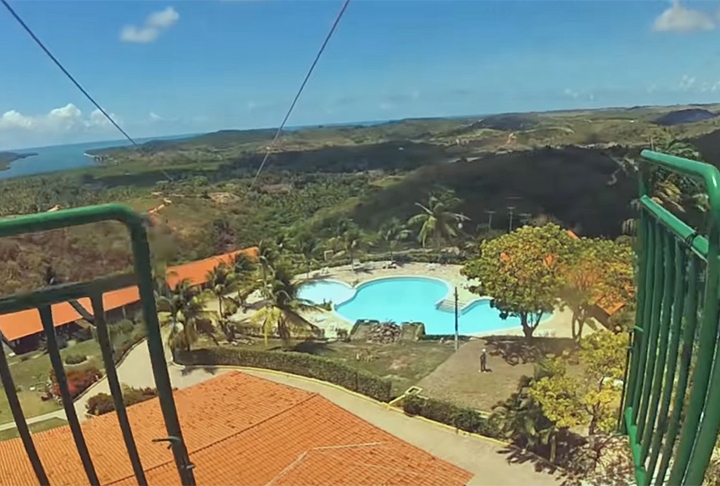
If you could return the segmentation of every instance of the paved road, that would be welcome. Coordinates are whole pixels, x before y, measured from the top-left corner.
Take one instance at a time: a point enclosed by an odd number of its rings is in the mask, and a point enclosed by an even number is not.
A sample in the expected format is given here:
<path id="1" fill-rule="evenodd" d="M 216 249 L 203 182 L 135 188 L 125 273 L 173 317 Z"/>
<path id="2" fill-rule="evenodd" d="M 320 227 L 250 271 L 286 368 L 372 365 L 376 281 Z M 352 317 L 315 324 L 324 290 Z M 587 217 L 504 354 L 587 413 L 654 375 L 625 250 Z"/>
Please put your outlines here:
<path id="1" fill-rule="evenodd" d="M 387 406 L 358 396 L 329 385 L 300 377 L 259 370 L 241 370 L 249 374 L 319 394 L 354 414 L 400 438 L 476 475 L 468 485 L 494 485 L 553 486 L 559 484 L 559 480 L 547 474 L 536 472 L 533 464 L 529 462 L 522 464 L 509 464 L 505 455 L 501 453 L 503 446 L 492 441 L 460 434 L 441 426 L 390 410 Z M 120 382 L 135 387 L 154 387 L 147 344 L 142 343 L 130 352 L 118 369 Z M 168 369 L 173 386 L 182 389 L 202 382 L 227 372 L 227 368 L 210 371 L 203 368 L 188 368 L 170 363 Z M 85 395 L 74 404 L 81 421 L 85 420 L 85 405 L 90 397 L 100 392 L 109 393 L 106 379 L 102 379 Z M 32 423 L 55 417 L 64 419 L 64 411 L 59 411 L 28 419 Z M 0 430 L 14 427 L 14 423 L 0 425 Z"/>

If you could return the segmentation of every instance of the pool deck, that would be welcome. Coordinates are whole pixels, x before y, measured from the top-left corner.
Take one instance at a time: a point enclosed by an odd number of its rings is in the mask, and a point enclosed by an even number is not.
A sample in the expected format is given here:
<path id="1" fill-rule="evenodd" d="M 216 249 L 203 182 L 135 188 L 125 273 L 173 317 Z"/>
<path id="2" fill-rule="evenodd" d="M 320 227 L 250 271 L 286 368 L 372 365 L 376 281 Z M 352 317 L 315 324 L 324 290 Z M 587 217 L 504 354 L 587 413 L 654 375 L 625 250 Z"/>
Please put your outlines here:
<path id="1" fill-rule="evenodd" d="M 394 268 L 383 268 L 385 262 L 371 262 L 372 268 L 368 270 L 354 271 L 350 265 L 329 268 L 329 273 L 325 274 L 321 279 L 341 281 L 354 286 L 367 281 L 384 277 L 421 276 L 438 278 L 446 281 L 458 288 L 458 299 L 463 307 L 479 297 L 468 289 L 470 282 L 460 273 L 461 265 L 441 264 L 410 263 Z M 556 337 L 571 337 L 571 323 L 572 313 L 567 310 L 556 309 L 552 317 L 542 323 L 536 332 L 537 336 L 548 335 Z M 305 313 L 305 317 L 318 326 L 324 329 L 327 337 L 334 337 L 334 329 L 351 329 L 354 323 L 347 322 L 332 311 L 313 311 Z M 479 337 L 486 335 L 522 335 L 522 329 L 518 327 L 512 327 L 505 330 L 496 330 L 485 333 L 472 334 Z M 450 293 L 446 298 L 453 298 Z M 306 276 L 302 274 L 303 281 Z"/>

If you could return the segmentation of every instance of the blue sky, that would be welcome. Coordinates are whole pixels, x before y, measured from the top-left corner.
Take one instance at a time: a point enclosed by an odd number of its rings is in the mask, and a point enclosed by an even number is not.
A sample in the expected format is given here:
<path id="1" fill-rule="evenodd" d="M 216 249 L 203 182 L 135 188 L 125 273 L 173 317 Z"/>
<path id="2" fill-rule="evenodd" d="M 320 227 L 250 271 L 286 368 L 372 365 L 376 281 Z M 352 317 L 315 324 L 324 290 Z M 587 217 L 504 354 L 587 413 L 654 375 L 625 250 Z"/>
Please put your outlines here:
<path id="1" fill-rule="evenodd" d="M 290 120 L 289 126 L 402 118 L 627 105 L 714 102 L 720 97 L 720 2 L 621 1 L 353 0 Z M 11 4 L 64 64 L 133 137 L 278 125 L 343 1 L 339 0 L 137 1 L 65 1 L 11 0 Z M 91 106 L 27 36 L 4 9 L 0 7 L 0 149 L 118 138 Z"/>

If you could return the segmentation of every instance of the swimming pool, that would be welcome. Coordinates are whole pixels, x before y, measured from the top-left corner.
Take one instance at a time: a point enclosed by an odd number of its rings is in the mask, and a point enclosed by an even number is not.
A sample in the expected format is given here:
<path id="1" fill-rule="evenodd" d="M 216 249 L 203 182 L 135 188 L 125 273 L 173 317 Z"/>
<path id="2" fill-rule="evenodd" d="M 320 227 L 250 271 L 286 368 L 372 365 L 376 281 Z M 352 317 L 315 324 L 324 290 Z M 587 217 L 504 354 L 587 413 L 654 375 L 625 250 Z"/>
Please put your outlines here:
<path id="1" fill-rule="evenodd" d="M 351 324 L 361 319 L 401 322 L 424 322 L 426 334 L 454 334 L 454 309 L 449 305 L 448 310 L 438 309 L 438 303 L 444 299 L 452 299 L 452 286 L 444 280 L 427 277 L 389 277 L 376 279 L 363 283 L 354 288 L 342 282 L 331 280 L 323 280 L 307 283 L 300 288 L 299 297 L 315 303 L 332 302 L 336 313 Z M 464 334 L 475 334 L 496 331 L 520 326 L 520 319 L 512 317 L 502 320 L 498 311 L 490 306 L 490 298 L 474 300 L 462 309 L 459 316 L 459 333 Z M 551 316 L 543 316 L 543 321 Z"/>

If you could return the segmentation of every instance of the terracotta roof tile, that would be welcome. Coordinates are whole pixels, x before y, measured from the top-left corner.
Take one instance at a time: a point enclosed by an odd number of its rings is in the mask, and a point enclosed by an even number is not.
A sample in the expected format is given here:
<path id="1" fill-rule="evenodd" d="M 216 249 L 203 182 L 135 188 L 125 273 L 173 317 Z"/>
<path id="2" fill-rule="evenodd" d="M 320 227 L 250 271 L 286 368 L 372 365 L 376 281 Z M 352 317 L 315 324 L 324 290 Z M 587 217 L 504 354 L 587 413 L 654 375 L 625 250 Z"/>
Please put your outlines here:
<path id="1" fill-rule="evenodd" d="M 237 372 L 233 372 L 175 393 L 175 400 L 198 485 L 288 486 L 365 485 L 459 486 L 467 483 L 472 475 L 411 445 L 368 423 L 318 395 Z M 171 453 L 164 444 L 153 443 L 152 439 L 166 436 L 158 401 L 153 400 L 129 407 L 128 412 L 148 482 L 154 486 L 179 485 L 179 479 Z M 102 485 L 131 485 L 135 483 L 115 415 L 108 414 L 92 419 L 82 426 L 84 434 Z M 53 486 L 87 484 L 68 426 L 32 435 Z M 0 484 L 37 484 L 19 438 L 0 443 Z"/>
<path id="2" fill-rule="evenodd" d="M 257 248 L 244 249 L 198 261 L 168 268 L 168 282 L 171 286 L 183 279 L 187 278 L 195 285 L 204 283 L 207 273 L 221 261 L 229 263 L 236 254 L 246 252 L 253 256 L 257 255 Z M 15 313 L 0 315 L 0 330 L 10 341 L 33 335 L 42 332 L 42 324 L 37 310 L 29 310 Z M 138 287 L 129 287 L 106 293 L 103 297 L 104 307 L 106 311 L 118 308 L 139 301 Z M 53 306 L 54 323 L 56 327 L 68 324 L 82 318 L 68 303 L 61 303 Z M 80 299 L 80 303 L 89 311 L 91 311 L 90 299 Z"/>
<path id="3" fill-rule="evenodd" d="M 0 315 L 0 329 L 7 339 L 11 341 L 42 332 L 43 328 L 38 310 L 34 309 L 8 314 Z M 52 306 L 53 319 L 56 327 L 82 318 L 68 303 L 60 303 Z"/>
<path id="4" fill-rule="evenodd" d="M 173 286 L 180 281 L 187 278 L 192 284 L 197 285 L 205 283 L 207 274 L 210 271 L 221 262 L 229 263 L 235 255 L 245 252 L 252 256 L 257 256 L 257 248 L 252 248 L 236 251 L 221 255 L 215 256 L 209 258 L 180 265 L 169 268 L 167 280 L 169 285 Z"/>

